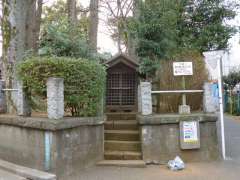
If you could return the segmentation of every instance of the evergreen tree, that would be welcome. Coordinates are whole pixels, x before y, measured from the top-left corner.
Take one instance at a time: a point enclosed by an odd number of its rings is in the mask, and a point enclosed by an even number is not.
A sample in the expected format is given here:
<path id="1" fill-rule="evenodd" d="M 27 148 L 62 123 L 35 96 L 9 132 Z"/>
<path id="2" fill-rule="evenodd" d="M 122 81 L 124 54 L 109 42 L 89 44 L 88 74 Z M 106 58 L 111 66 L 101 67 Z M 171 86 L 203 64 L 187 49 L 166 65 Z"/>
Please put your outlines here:
<path id="1" fill-rule="evenodd" d="M 229 2 L 224 2 L 224 0 L 170 0 L 172 1 L 164 0 L 147 0 L 141 3 L 139 17 L 132 29 L 132 33 L 134 34 L 138 44 L 137 49 L 137 53 L 140 58 L 140 71 L 149 75 L 155 72 L 159 65 L 159 60 L 172 58 L 181 51 L 192 50 L 201 52 L 211 50 L 227 49 L 228 45 L 228 39 L 236 32 L 236 28 L 228 26 L 224 21 L 225 20 L 233 19 L 236 15 L 235 11 L 236 5 Z"/>

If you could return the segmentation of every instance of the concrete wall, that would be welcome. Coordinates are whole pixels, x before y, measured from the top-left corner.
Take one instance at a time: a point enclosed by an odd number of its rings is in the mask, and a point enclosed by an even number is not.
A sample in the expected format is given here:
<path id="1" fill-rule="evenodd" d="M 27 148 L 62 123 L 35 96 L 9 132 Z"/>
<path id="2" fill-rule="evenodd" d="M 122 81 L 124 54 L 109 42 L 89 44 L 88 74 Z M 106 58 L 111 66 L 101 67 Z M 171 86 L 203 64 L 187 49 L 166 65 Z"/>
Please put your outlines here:
<path id="1" fill-rule="evenodd" d="M 104 118 L 68 118 L 60 120 L 50 120 L 46 118 L 30 118 L 7 116 L 0 115 L 0 159 L 6 160 L 17 164 L 53 173 L 57 175 L 58 179 L 65 179 L 76 172 L 80 170 L 93 165 L 97 162 L 103 159 L 104 154 L 103 150 L 104 142 L 103 135 L 104 137 L 104 130 L 103 126 Z"/>
<path id="2" fill-rule="evenodd" d="M 216 125 L 217 117 L 213 115 L 195 114 L 197 115 L 161 115 L 143 116 L 139 115 L 138 119 L 141 126 L 141 134 L 142 146 L 143 160 L 147 163 L 162 164 L 166 163 L 170 160 L 175 158 L 178 154 L 185 162 L 208 161 L 216 160 L 220 159 L 220 155 L 218 143 L 217 130 Z M 180 145 L 180 141 L 179 122 L 185 120 L 198 120 L 200 123 L 200 149 L 188 150 L 181 150 Z"/>

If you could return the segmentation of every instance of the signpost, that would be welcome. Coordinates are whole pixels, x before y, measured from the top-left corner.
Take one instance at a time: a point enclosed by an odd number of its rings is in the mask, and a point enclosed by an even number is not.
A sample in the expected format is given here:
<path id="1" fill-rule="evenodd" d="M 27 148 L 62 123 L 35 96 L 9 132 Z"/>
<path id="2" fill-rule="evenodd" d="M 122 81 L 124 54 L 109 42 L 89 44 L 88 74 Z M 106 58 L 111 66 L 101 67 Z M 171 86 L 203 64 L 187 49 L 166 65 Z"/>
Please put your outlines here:
<path id="1" fill-rule="evenodd" d="M 193 73 L 192 62 L 174 62 L 173 65 L 174 76 L 182 76 L 193 75 Z"/>
<path id="2" fill-rule="evenodd" d="M 182 86 L 183 90 L 186 90 L 185 77 L 185 76 L 189 76 L 193 75 L 193 69 L 192 62 L 174 62 L 173 65 L 173 72 L 174 76 L 182 76 Z M 182 95 L 182 106 L 179 107 L 179 113 L 182 114 L 189 114 L 190 112 L 190 108 L 191 107 L 187 106 L 186 101 L 186 95 L 184 92 Z"/>
<path id="3" fill-rule="evenodd" d="M 222 143 L 221 141 L 222 149 L 222 155 L 224 160 L 226 159 L 225 138 L 224 118 L 223 103 L 223 94 L 222 89 L 223 91 L 222 78 L 222 57 L 224 53 L 224 51 L 220 50 L 216 51 L 211 51 L 203 53 L 206 59 L 206 61 L 210 66 L 213 69 L 218 69 L 218 78 L 219 102 L 220 115 L 221 131 L 221 137 Z"/>

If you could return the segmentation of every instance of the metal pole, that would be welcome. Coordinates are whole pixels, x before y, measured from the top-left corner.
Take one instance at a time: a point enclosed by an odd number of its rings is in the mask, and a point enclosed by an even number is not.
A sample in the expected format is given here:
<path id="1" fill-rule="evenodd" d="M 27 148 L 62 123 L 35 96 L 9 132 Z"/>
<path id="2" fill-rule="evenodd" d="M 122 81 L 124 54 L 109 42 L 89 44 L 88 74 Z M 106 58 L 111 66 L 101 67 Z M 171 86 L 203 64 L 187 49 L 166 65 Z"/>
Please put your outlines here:
<path id="1" fill-rule="evenodd" d="M 185 78 L 186 77 L 182 76 L 182 86 L 183 90 L 186 90 L 186 87 Z M 182 105 L 186 105 L 186 95 L 184 92 L 182 95 Z"/>
<path id="2" fill-rule="evenodd" d="M 220 115 L 221 127 L 221 131 L 222 147 L 222 154 L 224 161 L 226 158 L 225 141 L 225 135 L 224 124 L 224 120 L 223 103 L 223 99 L 222 86 L 223 88 L 222 83 L 222 56 L 218 61 L 218 83 L 219 89 L 218 87 L 219 91 L 219 99 Z"/>

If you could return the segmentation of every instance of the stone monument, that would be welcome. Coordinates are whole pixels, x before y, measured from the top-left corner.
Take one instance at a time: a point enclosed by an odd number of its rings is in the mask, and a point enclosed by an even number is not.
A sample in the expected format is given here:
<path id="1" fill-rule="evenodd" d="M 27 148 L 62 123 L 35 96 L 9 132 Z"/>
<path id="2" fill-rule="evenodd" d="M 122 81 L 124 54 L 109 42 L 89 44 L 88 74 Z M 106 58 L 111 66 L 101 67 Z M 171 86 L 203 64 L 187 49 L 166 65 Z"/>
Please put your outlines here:
<path id="1" fill-rule="evenodd" d="M 47 79 L 47 104 L 48 118 L 53 119 L 58 119 L 63 118 L 64 114 L 64 80 L 61 78 L 52 78 L 54 77 Z"/>

